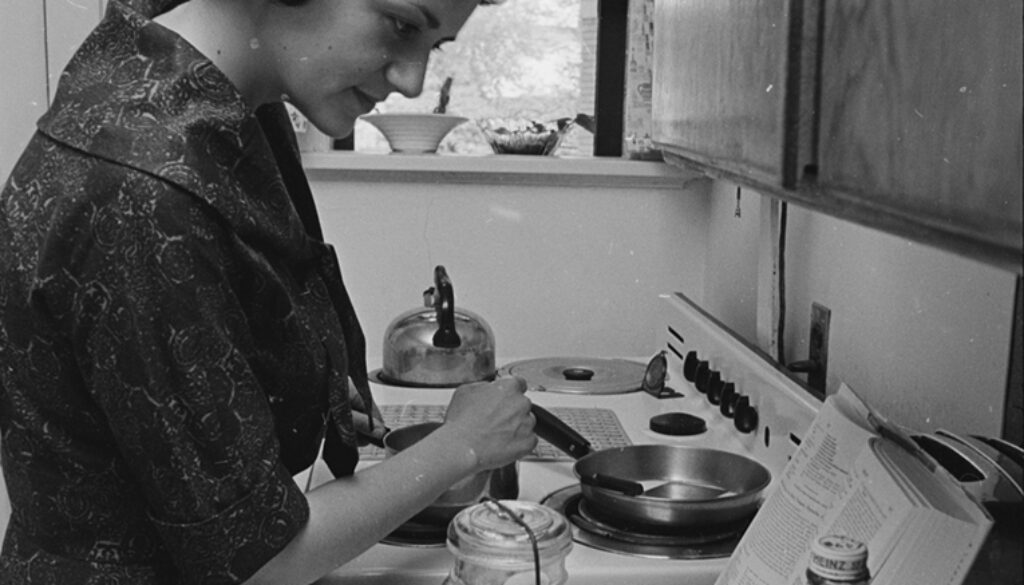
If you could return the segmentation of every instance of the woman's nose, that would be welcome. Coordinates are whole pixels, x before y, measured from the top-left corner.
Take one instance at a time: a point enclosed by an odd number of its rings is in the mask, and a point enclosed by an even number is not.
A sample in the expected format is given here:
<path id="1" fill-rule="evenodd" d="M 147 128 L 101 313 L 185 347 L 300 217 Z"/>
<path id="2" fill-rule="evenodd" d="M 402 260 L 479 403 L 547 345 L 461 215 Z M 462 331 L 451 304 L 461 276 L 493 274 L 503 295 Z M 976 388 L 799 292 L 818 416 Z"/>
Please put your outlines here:
<path id="1" fill-rule="evenodd" d="M 417 97 L 422 93 L 427 63 L 423 61 L 409 60 L 396 60 L 389 65 L 386 71 L 386 77 L 389 83 L 402 95 L 410 98 Z"/>

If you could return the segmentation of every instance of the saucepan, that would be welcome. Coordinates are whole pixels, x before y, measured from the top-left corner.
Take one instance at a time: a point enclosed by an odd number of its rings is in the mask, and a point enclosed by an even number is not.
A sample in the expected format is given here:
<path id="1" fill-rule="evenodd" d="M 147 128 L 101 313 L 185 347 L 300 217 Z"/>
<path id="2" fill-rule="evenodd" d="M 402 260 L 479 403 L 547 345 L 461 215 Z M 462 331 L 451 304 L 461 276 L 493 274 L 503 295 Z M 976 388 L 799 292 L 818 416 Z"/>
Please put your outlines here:
<path id="1" fill-rule="evenodd" d="M 515 499 L 518 495 L 518 472 L 514 463 L 495 469 L 476 473 L 457 482 L 451 486 L 426 508 L 412 518 L 413 522 L 434 525 L 446 525 L 460 510 L 480 502 L 483 497 L 498 499 Z M 384 435 L 383 442 L 386 456 L 392 456 L 419 441 L 441 426 L 441 422 L 425 422 L 390 430 Z"/>
<path id="2" fill-rule="evenodd" d="M 537 420 L 536 433 L 576 459 L 573 470 L 579 480 L 584 501 L 603 516 L 625 525 L 657 529 L 714 530 L 742 523 L 756 513 L 763 491 L 770 484 L 771 474 L 763 465 L 743 455 L 717 449 L 659 444 L 636 445 L 593 451 L 588 441 L 568 425 L 546 410 L 535 407 L 533 412 Z"/>

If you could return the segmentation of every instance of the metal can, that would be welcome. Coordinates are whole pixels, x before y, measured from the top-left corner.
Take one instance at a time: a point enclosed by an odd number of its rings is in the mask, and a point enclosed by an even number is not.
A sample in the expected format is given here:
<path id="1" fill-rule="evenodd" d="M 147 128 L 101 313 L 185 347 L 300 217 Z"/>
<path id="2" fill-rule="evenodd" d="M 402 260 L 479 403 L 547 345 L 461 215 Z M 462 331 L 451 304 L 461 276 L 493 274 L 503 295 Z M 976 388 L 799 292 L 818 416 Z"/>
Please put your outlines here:
<path id="1" fill-rule="evenodd" d="M 806 575 L 807 585 L 868 585 L 871 580 L 867 563 L 868 550 L 864 542 L 842 535 L 826 535 L 816 540 L 812 546 Z"/>

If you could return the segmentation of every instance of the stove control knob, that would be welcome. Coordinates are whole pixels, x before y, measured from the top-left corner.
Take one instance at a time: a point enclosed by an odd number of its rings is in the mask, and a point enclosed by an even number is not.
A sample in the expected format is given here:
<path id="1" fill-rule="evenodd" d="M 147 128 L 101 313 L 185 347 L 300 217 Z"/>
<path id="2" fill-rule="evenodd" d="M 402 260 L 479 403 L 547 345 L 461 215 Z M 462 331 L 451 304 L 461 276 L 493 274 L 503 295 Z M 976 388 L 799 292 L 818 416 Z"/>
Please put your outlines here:
<path id="1" fill-rule="evenodd" d="M 711 370 L 707 361 L 700 360 L 696 366 L 695 381 L 695 386 L 698 391 L 705 394 L 707 390 L 707 385 L 710 375 Z"/>
<path id="2" fill-rule="evenodd" d="M 740 395 L 736 402 L 734 414 L 734 425 L 736 429 L 743 433 L 749 433 L 755 430 L 758 424 L 758 413 L 756 407 L 750 405 L 749 397 L 744 395 Z"/>
<path id="3" fill-rule="evenodd" d="M 683 374 L 685 379 L 690 382 L 695 382 L 696 378 L 696 373 L 698 362 L 699 362 L 696 351 L 690 350 L 685 357 L 683 365 Z"/>
<path id="4" fill-rule="evenodd" d="M 707 390 L 707 400 L 713 405 L 719 405 L 722 389 L 724 384 L 718 371 L 713 371 L 710 373 Z"/>
<path id="5" fill-rule="evenodd" d="M 723 383 L 720 399 L 720 411 L 722 415 L 731 418 L 734 416 L 736 404 L 739 397 L 735 390 L 735 385 L 731 382 Z"/>

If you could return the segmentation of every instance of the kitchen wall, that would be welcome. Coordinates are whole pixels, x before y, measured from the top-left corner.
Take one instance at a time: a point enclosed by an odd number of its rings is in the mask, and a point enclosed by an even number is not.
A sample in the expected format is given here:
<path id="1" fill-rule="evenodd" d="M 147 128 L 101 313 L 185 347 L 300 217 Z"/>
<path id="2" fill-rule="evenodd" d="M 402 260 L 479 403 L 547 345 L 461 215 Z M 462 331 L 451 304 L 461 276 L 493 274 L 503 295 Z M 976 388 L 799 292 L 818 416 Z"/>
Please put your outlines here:
<path id="1" fill-rule="evenodd" d="M 661 189 L 586 188 L 402 183 L 353 183 L 321 180 L 312 182 L 327 240 L 336 245 L 347 284 L 366 332 L 370 362 L 380 365 L 384 330 L 400 312 L 422 305 L 421 292 L 432 284 L 434 265 L 445 265 L 453 281 L 457 305 L 482 315 L 495 331 L 499 359 L 561 355 L 646 357 L 657 351 L 657 294 L 677 290 L 699 297 L 703 286 L 708 181 L 700 181 L 685 188 Z"/>
<path id="2" fill-rule="evenodd" d="M 844 381 L 897 422 L 919 429 L 946 428 L 953 431 L 997 435 L 1001 434 L 1013 311 L 1015 275 L 900 238 L 789 205 L 786 245 L 786 321 L 784 342 L 787 363 L 806 358 L 811 302 L 821 303 L 832 310 L 827 387 L 831 393 Z M 708 246 L 704 293 L 704 306 L 749 339 L 756 340 L 757 254 L 760 205 L 765 202 L 755 191 L 741 191 L 742 217 L 736 219 L 736 185 L 723 181 L 713 183 L 708 222 Z"/>
<path id="3" fill-rule="evenodd" d="M 36 120 L 44 112 L 48 102 L 45 58 L 44 13 L 41 5 L 25 11 L 19 3 L 0 1 L 0 77 L 3 81 L 3 88 L 0 92 L 0 181 L 5 181 L 22 149 L 34 130 Z"/>

